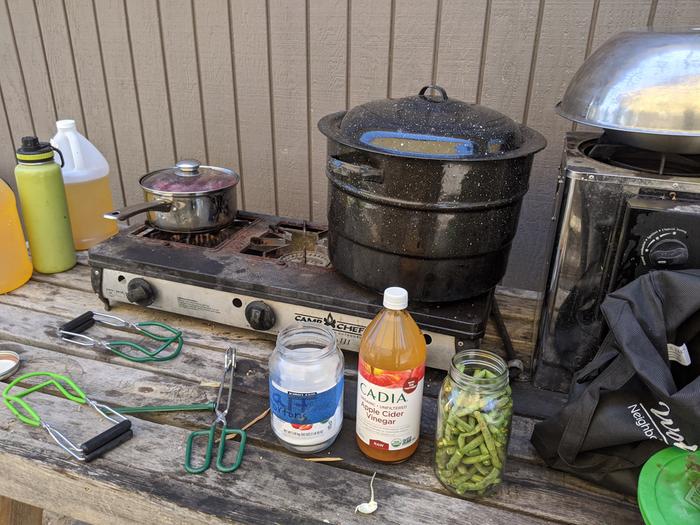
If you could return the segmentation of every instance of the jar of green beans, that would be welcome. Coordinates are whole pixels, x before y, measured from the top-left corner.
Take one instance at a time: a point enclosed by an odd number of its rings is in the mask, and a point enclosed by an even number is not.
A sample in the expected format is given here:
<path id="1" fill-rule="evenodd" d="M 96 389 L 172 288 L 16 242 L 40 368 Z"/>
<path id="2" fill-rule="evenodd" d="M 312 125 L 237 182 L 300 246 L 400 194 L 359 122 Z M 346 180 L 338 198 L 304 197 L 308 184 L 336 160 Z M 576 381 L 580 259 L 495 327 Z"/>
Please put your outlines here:
<path id="1" fill-rule="evenodd" d="M 450 369 L 440 391 L 436 434 L 435 465 L 437 478 L 450 490 L 462 496 L 483 495 L 493 490 L 501 481 L 506 457 L 512 414 L 512 400 L 506 363 L 498 355 L 482 350 L 463 350 L 453 357 Z"/>

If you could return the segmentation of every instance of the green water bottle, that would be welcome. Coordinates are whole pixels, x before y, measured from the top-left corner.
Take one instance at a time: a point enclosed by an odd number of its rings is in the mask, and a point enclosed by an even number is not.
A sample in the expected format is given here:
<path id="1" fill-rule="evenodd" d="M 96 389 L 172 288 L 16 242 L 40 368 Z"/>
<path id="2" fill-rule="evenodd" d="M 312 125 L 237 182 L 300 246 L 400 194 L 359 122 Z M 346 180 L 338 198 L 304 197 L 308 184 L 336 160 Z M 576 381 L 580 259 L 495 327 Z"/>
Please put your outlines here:
<path id="1" fill-rule="evenodd" d="M 40 142 L 36 137 L 22 137 L 21 147 L 16 151 L 17 165 L 15 169 L 15 178 L 32 259 L 32 263 L 36 271 L 43 273 L 57 273 L 70 269 L 76 264 L 76 260 L 64 185 L 60 166 L 54 162 L 54 150 L 49 143 Z M 62 154 L 57 150 L 59 155 L 63 164 Z"/>

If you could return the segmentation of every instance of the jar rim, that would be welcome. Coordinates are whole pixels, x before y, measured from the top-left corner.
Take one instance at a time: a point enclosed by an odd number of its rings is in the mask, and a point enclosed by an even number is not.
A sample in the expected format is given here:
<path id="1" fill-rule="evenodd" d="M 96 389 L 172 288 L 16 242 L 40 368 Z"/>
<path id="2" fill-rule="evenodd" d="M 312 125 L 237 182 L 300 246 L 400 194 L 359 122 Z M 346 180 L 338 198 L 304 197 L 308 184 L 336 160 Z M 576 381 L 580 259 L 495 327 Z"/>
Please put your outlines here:
<path id="1" fill-rule="evenodd" d="M 465 349 L 455 354 L 452 358 L 449 373 L 450 378 L 456 383 L 463 387 L 469 387 L 486 390 L 496 390 L 504 388 L 508 385 L 509 379 L 509 372 L 507 364 L 501 357 L 494 353 L 486 350 L 476 349 Z M 492 378 L 477 378 L 463 372 L 464 366 L 470 366 L 473 368 L 484 368 L 496 375 Z"/>
<path id="2" fill-rule="evenodd" d="M 300 324 L 295 324 L 286 327 L 279 332 L 276 343 L 276 350 L 282 354 L 286 360 L 300 363 L 316 361 L 324 358 L 333 353 L 337 350 L 337 340 L 334 332 L 326 327 L 320 326 Z M 294 350 L 306 349 L 306 352 L 297 352 Z M 303 338 L 303 341 L 294 341 Z"/>

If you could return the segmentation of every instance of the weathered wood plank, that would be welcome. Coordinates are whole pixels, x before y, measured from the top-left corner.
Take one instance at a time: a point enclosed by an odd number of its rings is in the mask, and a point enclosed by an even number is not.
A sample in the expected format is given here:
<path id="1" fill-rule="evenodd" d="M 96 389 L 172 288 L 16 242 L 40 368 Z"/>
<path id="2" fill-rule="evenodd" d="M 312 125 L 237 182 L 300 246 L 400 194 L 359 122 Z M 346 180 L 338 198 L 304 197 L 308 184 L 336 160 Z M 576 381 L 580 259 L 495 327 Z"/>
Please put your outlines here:
<path id="1" fill-rule="evenodd" d="M 93 6 L 103 64 L 103 70 L 111 112 L 111 120 L 116 142 L 116 150 L 119 158 L 126 205 L 143 201 L 143 195 L 138 183 L 139 178 L 146 172 L 147 166 L 143 138 L 142 122 L 132 65 L 132 55 L 124 3 L 118 0 L 105 0 L 92 4 L 88 3 L 81 4 L 84 13 L 89 13 Z M 94 125 L 104 126 L 106 121 Z M 94 69 L 86 74 L 96 74 Z"/>
<path id="2" fill-rule="evenodd" d="M 196 49 L 197 44 L 193 19 L 192 4 L 191 0 L 171 0 L 161 3 L 160 13 L 165 64 L 168 73 L 167 78 L 171 102 L 170 107 L 175 140 L 175 154 L 178 159 L 197 159 L 204 164 L 208 158 L 204 132 L 199 67 Z"/>
<path id="3" fill-rule="evenodd" d="M 113 406 L 202 402 L 213 395 L 215 388 L 205 388 L 176 379 L 128 369 L 128 364 L 120 366 L 74 357 L 68 357 L 57 352 L 23 345 L 6 344 L 2 346 L 17 351 L 23 359 L 22 373 L 47 370 L 69 375 L 91 398 Z M 589 511 L 581 512 L 582 502 L 589 497 L 590 487 L 583 486 L 583 492 L 567 486 L 567 494 L 554 506 L 555 512 L 541 505 L 541 498 L 557 499 L 558 494 L 547 494 L 549 487 L 562 484 L 562 474 L 513 460 L 509 466 L 504 489 L 491 500 L 513 510 L 520 510 L 550 518 L 562 519 L 574 523 L 583 523 L 590 515 Z M 361 454 L 355 445 L 352 425 L 348 424 L 327 454 L 343 456 L 344 462 L 335 467 L 368 472 L 376 469 L 379 474 L 398 481 L 414 483 L 432 490 L 445 492 L 432 474 L 432 439 L 430 435 L 423 439 L 418 452 L 410 462 L 402 466 L 377 466 Z M 265 395 L 248 395 L 249 387 L 237 380 L 236 387 L 245 389 L 234 394 L 235 402 L 230 421 L 234 426 L 241 425 L 263 410 L 267 403 Z M 158 420 L 190 429 L 206 425 L 211 419 L 211 413 L 165 413 L 160 417 L 146 414 L 145 419 Z M 516 417 L 510 454 L 519 457 L 532 455 L 526 437 L 532 431 L 528 421 Z M 604 491 L 600 493 L 613 501 L 601 500 L 600 508 L 601 516 L 614 516 L 618 523 L 630 522 L 635 510 L 629 506 L 617 512 L 609 507 L 620 498 Z M 269 425 L 269 419 L 250 429 L 250 436 L 256 444 L 281 450 Z M 355 396 L 354 390 L 347 393 L 346 401 L 347 421 L 353 421 Z M 435 425 L 434 410 L 425 410 L 426 420 L 424 426 L 431 432 Z M 244 366 L 236 378 L 248 377 Z"/>
<path id="4" fill-rule="evenodd" d="M 520 220 L 520 228 L 514 240 L 513 251 L 520 254 L 548 253 L 550 247 L 554 208 L 554 195 L 556 188 L 565 132 L 571 129 L 571 122 L 555 114 L 555 106 L 565 91 L 572 77 L 585 58 L 589 26 L 593 10 L 594 0 L 581 1 L 573 3 L 566 0 L 556 0 L 545 3 L 539 36 L 537 54 L 532 77 L 531 95 L 527 109 L 527 125 L 543 133 L 548 142 L 548 147 L 535 156 L 529 190 L 524 200 Z M 534 257 L 526 255 L 517 258 L 516 272 L 533 275 L 538 282 L 545 282 L 547 267 Z"/>
<path id="5" fill-rule="evenodd" d="M 135 438 L 87 466 L 64 459 L 55 445 L 47 443 L 44 431 L 19 424 L 4 410 L 0 414 L 0 429 L 5 430 L 5 446 L 0 453 L 0 465 L 5 469 L 11 465 L 17 473 L 0 481 L 0 490 L 12 496 L 15 491 L 10 484 L 21 487 L 29 500 L 37 500 L 37 490 L 27 486 L 27 474 L 31 473 L 31 483 L 44 489 L 44 497 L 52 510 L 97 523 L 121 517 L 132 520 L 144 519 L 143 509 L 152 510 L 151 506 L 141 500 L 144 488 L 148 486 L 151 498 L 165 507 L 156 515 L 158 520 L 180 507 L 179 521 L 198 522 L 205 516 L 258 522 L 263 515 L 268 520 L 319 522 L 323 520 L 345 523 L 361 523 L 365 518 L 354 514 L 354 505 L 366 498 L 368 475 L 306 462 L 297 458 L 249 445 L 244 463 L 236 473 L 227 477 L 236 483 L 222 483 L 221 475 L 211 470 L 200 476 L 186 475 L 181 466 L 187 431 L 134 419 Z M 510 512 L 378 478 L 375 488 L 382 496 L 382 502 L 375 516 L 386 523 L 403 523 L 409 514 L 413 520 L 443 522 L 458 513 L 478 517 L 478 524 L 506 523 L 513 518 Z M 94 491 L 102 491 L 106 482 L 111 485 L 104 495 L 117 493 L 126 488 L 132 502 L 126 510 L 122 507 L 111 512 L 121 512 L 121 516 L 111 516 L 82 501 L 83 497 L 69 497 L 83 491 L 89 479 Z M 31 400 L 41 411 L 50 410 L 52 417 L 62 421 L 62 429 L 71 436 L 85 431 L 86 419 L 76 417 L 72 406 L 41 394 L 35 394 Z M 62 484 L 46 482 L 58 469 L 70 472 L 70 476 L 61 476 Z M 68 489 L 61 499 L 52 496 L 58 485 Z M 542 523 L 537 518 L 521 515 L 522 523 Z M 155 484 L 150 480 L 154 476 L 159 481 Z"/>
<path id="6" fill-rule="evenodd" d="M 391 83 L 389 97 L 394 98 L 417 95 L 421 87 L 430 84 L 432 80 L 436 24 L 438 4 L 437 0 L 426 0 L 419 2 L 408 0 L 396 0 L 395 5 L 394 22 L 391 63 Z"/>
<path id="7" fill-rule="evenodd" d="M 309 126 L 308 109 L 306 2 L 289 2 L 285 0 L 269 0 L 269 30 L 272 101 L 274 114 L 273 129 L 278 208 L 278 213 L 283 216 L 302 218 L 310 218 Z"/>
<path id="8" fill-rule="evenodd" d="M 349 63 L 347 85 L 347 108 L 372 100 L 386 98 L 388 94 L 388 79 L 389 57 L 392 13 L 390 0 L 352 0 L 350 6 L 349 38 L 350 50 L 348 59 Z"/>
<path id="9" fill-rule="evenodd" d="M 621 3 L 615 0 L 601 0 L 599 4 L 593 39 L 591 43 L 591 52 L 594 52 L 605 40 L 622 31 L 630 29 L 643 29 L 646 27 L 650 11 L 652 4 L 652 0 L 630 0 Z"/>
<path id="10" fill-rule="evenodd" d="M 195 0 L 194 5 L 194 16 L 197 35 L 197 57 L 199 63 L 205 133 L 208 155 L 208 164 L 216 166 L 225 167 L 240 172 L 238 145 L 238 136 L 233 66 L 229 21 L 229 6 L 227 0 Z M 243 207 L 243 189 L 244 181 L 242 181 L 237 192 L 238 206 Z"/>
<path id="11" fill-rule="evenodd" d="M 318 120 L 327 114 L 343 110 L 346 104 L 347 38 L 347 10 L 349 6 L 348 0 L 311 0 L 309 4 L 309 77 L 310 81 L 309 92 L 309 117 L 311 148 L 311 220 L 322 223 L 327 223 L 327 180 L 325 175 L 326 157 L 326 137 L 321 134 L 317 126 Z"/>
<path id="12" fill-rule="evenodd" d="M 221 347 L 228 339 L 237 341 L 244 353 L 251 351 L 259 355 L 260 341 L 269 341 L 273 336 L 235 328 L 156 310 L 147 309 L 134 305 L 118 303 L 114 305 L 113 314 L 132 320 L 156 320 L 176 326 L 190 334 L 190 342 L 199 345 Z M 0 302 L 63 316 L 69 319 L 86 310 L 103 311 L 103 306 L 94 293 L 70 288 L 51 287 L 41 276 L 42 282 L 33 280 L 22 288 L 0 298 Z M 523 360 L 525 366 L 529 368 L 533 349 L 532 336 L 532 322 L 515 319 L 507 319 L 506 323 L 518 357 Z M 502 350 L 502 343 L 493 323 L 489 322 L 483 344 L 484 349 Z M 263 357 L 269 355 L 267 343 L 263 343 L 267 353 Z M 204 332 L 200 331 L 202 326 L 210 327 Z M 55 282 L 57 278 L 48 277 L 48 281 Z"/>
<path id="13" fill-rule="evenodd" d="M 479 71 L 483 41 L 484 25 L 487 0 L 464 2 L 460 0 L 442 0 L 442 8 L 439 32 L 439 46 L 434 67 L 436 74 L 435 82 L 446 89 L 448 96 L 469 102 L 475 101 L 478 88 Z"/>
<path id="14" fill-rule="evenodd" d="M 700 3 L 695 0 L 659 0 L 653 21 L 654 28 L 669 29 L 687 28 L 700 25 Z"/>
<path id="15" fill-rule="evenodd" d="M 19 501 L 0 496 L 0 523 L 7 525 L 42 525 L 43 512 L 41 508 L 25 504 Z"/>
<path id="16" fill-rule="evenodd" d="M 40 32 L 34 4 L 28 4 L 20 0 L 7 0 L 6 5 L 9 10 L 12 26 L 12 31 L 16 42 L 19 59 L 21 63 L 32 117 L 36 134 L 43 140 L 50 138 L 55 132 L 56 111 L 53 92 L 47 66 L 43 40 Z"/>
<path id="17" fill-rule="evenodd" d="M 129 27 L 129 36 L 133 50 L 133 66 L 138 95 L 145 148 L 146 170 L 151 171 L 172 166 L 176 160 L 169 94 L 161 37 L 161 23 L 157 1 L 150 0 L 142 2 L 125 2 L 125 12 Z M 147 54 L 142 50 L 148 50 Z"/>
<path id="18" fill-rule="evenodd" d="M 536 30 L 539 0 L 492 0 L 488 38 L 484 44 L 486 48 L 480 103 L 495 109 L 518 121 L 522 119 L 527 96 L 529 75 Z"/>
<path id="19" fill-rule="evenodd" d="M 0 8 L 0 61 L 3 65 L 3 73 L 0 77 L 0 86 L 6 111 L 6 117 L 13 143 L 4 149 L 3 159 L 9 157 L 8 168 L 16 163 L 12 155 L 15 149 L 14 144 L 21 136 L 35 133 L 33 121 L 26 90 L 26 85 L 20 60 L 16 48 L 10 15 L 7 4 L 5 3 Z M 12 169 L 3 172 L 3 177 L 6 181 Z"/>
<path id="20" fill-rule="evenodd" d="M 122 162 L 118 154 L 112 118 L 113 109 L 108 97 L 105 76 L 102 67 L 102 50 L 98 35 L 93 4 L 87 0 L 65 0 L 64 5 L 75 62 L 77 81 L 83 102 L 85 136 L 98 148 L 108 161 L 110 168 L 110 186 L 115 206 L 123 206 L 125 202 L 121 170 Z"/>
<path id="21" fill-rule="evenodd" d="M 240 0 L 232 0 L 230 5 L 231 28 L 233 39 L 234 68 L 235 74 L 234 81 L 238 112 L 240 148 L 239 154 L 241 175 L 244 181 L 244 192 L 246 209 L 267 213 L 276 213 L 276 203 L 272 140 L 271 132 L 272 124 L 268 59 L 268 41 L 265 3 Z"/>
<path id="22" fill-rule="evenodd" d="M 52 86 L 52 91 L 56 107 L 56 119 L 74 119 L 79 129 L 84 128 L 82 105 L 74 65 L 74 59 L 71 46 L 69 29 L 62 3 L 40 0 L 36 2 L 36 10 L 41 37 L 45 53 L 49 76 Z M 51 135 L 56 131 L 54 126 Z"/>

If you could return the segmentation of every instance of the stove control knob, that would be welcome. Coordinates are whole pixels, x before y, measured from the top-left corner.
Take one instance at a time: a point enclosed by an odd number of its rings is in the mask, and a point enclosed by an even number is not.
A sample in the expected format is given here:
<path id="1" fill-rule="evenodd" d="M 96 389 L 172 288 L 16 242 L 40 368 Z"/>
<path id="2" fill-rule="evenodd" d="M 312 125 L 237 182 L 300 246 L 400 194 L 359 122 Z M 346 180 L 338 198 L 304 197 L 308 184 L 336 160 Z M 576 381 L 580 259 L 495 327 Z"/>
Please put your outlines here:
<path id="1" fill-rule="evenodd" d="M 126 297 L 131 303 L 135 303 L 142 306 L 149 306 L 154 302 L 156 295 L 155 291 L 150 283 L 144 279 L 140 278 L 136 278 L 129 281 Z"/>
<path id="2" fill-rule="evenodd" d="M 247 305 L 245 312 L 245 316 L 248 322 L 253 329 L 264 331 L 269 330 L 273 327 L 276 321 L 275 313 L 269 305 L 262 301 L 253 301 Z"/>
<path id="3" fill-rule="evenodd" d="M 682 265 L 687 263 L 689 258 L 689 253 L 687 245 L 680 240 L 676 239 L 668 239 L 660 241 L 650 248 L 649 259 L 654 268 L 662 268 Z"/>

